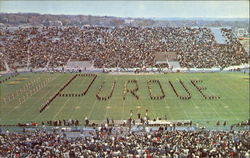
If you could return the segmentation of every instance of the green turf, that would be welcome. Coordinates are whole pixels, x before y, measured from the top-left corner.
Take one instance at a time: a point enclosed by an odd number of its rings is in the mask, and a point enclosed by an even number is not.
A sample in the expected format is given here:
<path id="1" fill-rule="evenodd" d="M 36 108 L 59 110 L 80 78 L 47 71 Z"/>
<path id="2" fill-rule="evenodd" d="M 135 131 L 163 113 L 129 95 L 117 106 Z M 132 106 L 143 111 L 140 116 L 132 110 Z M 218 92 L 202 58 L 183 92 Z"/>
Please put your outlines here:
<path id="1" fill-rule="evenodd" d="M 34 121 L 39 123 L 42 121 L 64 119 L 75 119 L 84 120 L 85 116 L 92 120 L 103 120 L 107 117 L 118 120 L 127 119 L 131 110 L 133 110 L 133 118 L 136 118 L 139 111 L 144 117 L 146 109 L 148 109 L 148 114 L 150 118 L 166 118 L 170 120 L 192 120 L 195 122 L 204 122 L 208 121 L 213 122 L 226 120 L 230 123 L 234 123 L 246 120 L 249 116 L 249 80 L 247 74 L 237 73 L 177 73 L 146 75 L 122 75 L 98 74 L 97 78 L 85 96 L 81 97 L 57 97 L 48 107 L 45 111 L 39 113 L 41 106 L 63 86 L 74 74 L 58 74 L 41 73 L 33 74 L 29 73 L 27 74 L 22 74 L 15 78 L 13 78 L 2 84 L 0 93 L 1 97 L 0 114 L 0 124 L 15 124 L 19 122 L 29 122 Z M 166 96 L 163 100 L 150 100 L 149 93 L 147 86 L 147 79 L 159 79 L 161 83 Z M 78 76 L 62 93 L 81 93 L 87 86 L 93 77 L 88 77 Z M 125 101 L 123 99 L 123 91 L 125 80 L 134 79 L 138 80 L 139 88 L 138 94 L 140 98 L 137 100 L 131 93 L 127 93 Z M 208 88 L 203 92 L 207 95 L 214 95 L 222 97 L 218 100 L 205 100 L 191 83 L 190 80 L 194 80 L 198 79 L 204 81 L 198 85 Z M 180 84 L 178 79 L 181 79 L 192 94 L 191 100 L 181 100 L 177 98 L 168 82 L 170 80 L 178 90 L 180 95 L 187 95 Z M 109 101 L 101 101 L 97 100 L 95 95 L 101 84 L 104 80 L 106 81 L 100 94 L 105 97 L 109 94 L 113 80 L 117 80 L 113 95 Z M 2 98 L 8 98 L 5 96 L 11 96 L 15 91 L 25 87 L 28 83 L 32 83 L 36 79 L 40 79 L 35 83 L 31 84 L 30 87 L 18 94 L 15 99 L 5 104 Z M 152 83 L 152 93 L 155 95 L 162 95 L 157 83 Z M 40 87 L 36 93 L 34 87 L 44 82 L 47 78 L 51 78 L 44 87 Z M 8 85 L 14 81 L 18 81 L 17 85 Z M 131 84 L 127 86 L 132 89 L 136 86 Z M 19 100 L 25 100 L 20 105 Z M 27 90 L 30 94 L 26 96 Z"/>

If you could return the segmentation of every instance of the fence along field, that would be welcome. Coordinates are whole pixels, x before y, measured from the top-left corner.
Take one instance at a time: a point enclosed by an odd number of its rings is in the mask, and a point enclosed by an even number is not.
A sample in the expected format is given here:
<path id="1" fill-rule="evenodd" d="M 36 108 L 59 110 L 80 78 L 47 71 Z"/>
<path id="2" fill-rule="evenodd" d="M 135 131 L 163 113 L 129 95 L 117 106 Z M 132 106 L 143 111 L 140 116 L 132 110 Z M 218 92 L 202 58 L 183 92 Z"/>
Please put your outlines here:
<path id="1" fill-rule="evenodd" d="M 166 118 L 172 120 L 185 120 L 204 121 L 209 120 L 213 122 L 219 120 L 233 122 L 239 122 L 248 119 L 249 92 L 248 90 L 249 80 L 244 79 L 247 75 L 232 73 L 223 74 L 217 73 L 178 74 L 136 75 L 119 75 L 97 74 L 53 74 L 41 73 L 39 74 L 21 74 L 15 78 L 13 78 L 1 85 L 1 105 L 0 120 L 1 124 L 14 124 L 35 121 L 39 123 L 42 121 L 64 119 L 76 119 L 83 120 L 86 115 L 89 119 L 96 120 L 103 120 L 107 117 L 119 120 L 127 119 L 131 110 L 133 111 L 133 118 L 136 118 L 138 112 L 145 116 L 146 109 L 150 118 Z M 19 81 L 17 84 L 8 84 L 15 81 Z M 21 81 L 19 78 L 26 79 Z"/>

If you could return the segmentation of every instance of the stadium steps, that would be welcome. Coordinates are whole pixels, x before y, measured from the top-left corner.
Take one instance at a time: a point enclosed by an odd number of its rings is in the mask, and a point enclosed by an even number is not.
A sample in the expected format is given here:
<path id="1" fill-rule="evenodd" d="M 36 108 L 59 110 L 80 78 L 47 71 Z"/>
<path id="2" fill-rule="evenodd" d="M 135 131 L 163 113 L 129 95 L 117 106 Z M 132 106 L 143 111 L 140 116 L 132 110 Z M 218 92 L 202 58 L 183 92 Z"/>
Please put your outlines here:
<path id="1" fill-rule="evenodd" d="M 177 68 L 181 68 L 181 67 L 178 61 L 168 61 L 169 67 Z"/>
<path id="2" fill-rule="evenodd" d="M 4 64 L 6 69 L 6 71 L 10 71 L 10 69 L 8 63 L 7 64 L 6 60 L 4 60 Z"/>

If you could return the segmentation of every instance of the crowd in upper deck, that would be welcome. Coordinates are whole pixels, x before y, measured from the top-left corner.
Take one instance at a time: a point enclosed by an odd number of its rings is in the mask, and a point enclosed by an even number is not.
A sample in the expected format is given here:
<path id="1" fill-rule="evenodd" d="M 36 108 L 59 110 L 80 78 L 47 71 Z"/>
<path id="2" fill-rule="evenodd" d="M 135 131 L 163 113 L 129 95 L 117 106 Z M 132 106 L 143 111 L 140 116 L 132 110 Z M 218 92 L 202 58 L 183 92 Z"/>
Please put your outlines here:
<path id="1" fill-rule="evenodd" d="M 155 53 L 160 52 L 177 52 L 177 59 L 182 67 L 195 68 L 228 67 L 226 66 L 237 65 L 248 62 L 248 55 L 242 46 L 233 35 L 232 30 L 228 29 L 221 29 L 222 34 L 227 39 L 227 44 L 222 45 L 217 43 L 211 29 L 207 28 L 194 28 L 184 27 L 180 28 L 162 27 L 149 28 L 135 27 L 112 28 L 108 27 L 44 27 L 36 28 L 33 27 L 29 28 L 19 28 L 12 30 L 5 28 L 0 28 L 0 43 L 1 57 L 0 70 L 4 69 L 4 60 L 12 68 L 18 68 L 27 66 L 35 68 L 48 66 L 53 67 L 63 66 L 71 59 L 92 61 L 96 68 L 109 68 L 114 67 L 129 68 L 158 67 L 155 63 Z"/>

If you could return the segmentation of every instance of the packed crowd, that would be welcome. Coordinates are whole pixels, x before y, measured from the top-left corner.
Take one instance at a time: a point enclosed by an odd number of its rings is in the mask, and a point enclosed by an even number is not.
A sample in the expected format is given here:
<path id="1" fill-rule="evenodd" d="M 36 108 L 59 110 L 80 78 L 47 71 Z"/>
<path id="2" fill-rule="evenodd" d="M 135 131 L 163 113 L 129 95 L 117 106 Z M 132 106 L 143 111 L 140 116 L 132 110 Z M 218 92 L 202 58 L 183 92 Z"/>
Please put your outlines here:
<path id="1" fill-rule="evenodd" d="M 232 65 L 238 65 L 242 63 L 247 63 L 247 59 L 248 55 L 240 43 L 235 39 L 230 30 L 226 29 L 221 30 L 229 43 L 222 45 L 217 43 L 211 29 L 207 28 L 192 28 L 186 27 L 178 28 L 162 27 L 152 28 L 130 27 L 117 28 L 105 27 L 42 27 L 40 28 L 19 28 L 11 30 L 7 28 L 5 29 L 0 29 L 0 49 L 2 54 L 1 58 L 6 61 L 11 68 L 16 68 L 28 66 L 35 68 L 48 66 L 53 67 L 63 66 L 71 59 L 91 61 L 95 67 L 100 68 L 104 67 L 108 68 L 113 67 L 129 68 L 154 67 L 159 67 L 155 63 L 155 53 L 162 52 L 177 52 L 177 59 L 182 67 L 192 68 L 194 67 L 199 68 L 224 67 Z M 3 62 L 0 62 L 0 68 L 3 69 Z"/>
<path id="2" fill-rule="evenodd" d="M 157 131 L 145 132 L 128 132 L 122 128 L 116 129 L 109 128 L 109 129 L 102 128 L 94 131 L 89 132 L 88 136 L 82 137 L 71 138 L 62 132 L 52 132 L 37 130 L 34 132 L 18 134 L 19 133 L 9 133 L 9 132 L 0 134 L 0 156 L 5 157 L 51 157 L 49 158 L 58 157 L 89 157 L 87 158 L 97 157 L 101 158 L 108 157 L 137 157 L 141 156 L 149 158 L 152 157 L 171 157 L 175 158 L 196 157 L 235 157 L 248 158 L 250 155 L 250 131 L 229 131 L 231 132 L 222 131 L 167 131 L 160 127 Z"/>

